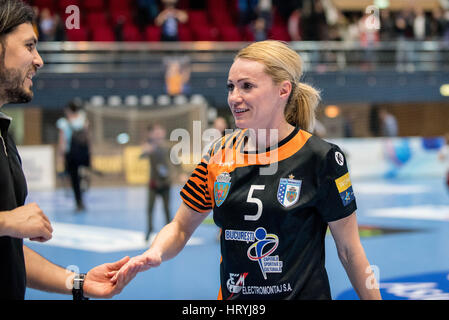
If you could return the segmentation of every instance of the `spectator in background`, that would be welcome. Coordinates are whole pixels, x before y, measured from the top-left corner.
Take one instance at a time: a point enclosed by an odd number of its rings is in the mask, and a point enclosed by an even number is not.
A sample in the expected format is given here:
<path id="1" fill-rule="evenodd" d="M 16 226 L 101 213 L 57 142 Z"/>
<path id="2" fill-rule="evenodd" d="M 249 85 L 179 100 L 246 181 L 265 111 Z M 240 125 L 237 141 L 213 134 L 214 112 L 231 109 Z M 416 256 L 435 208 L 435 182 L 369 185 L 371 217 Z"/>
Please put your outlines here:
<path id="1" fill-rule="evenodd" d="M 61 18 L 59 14 L 55 14 L 53 18 L 54 19 L 55 27 L 54 36 L 54 40 L 52 41 L 64 41 L 66 40 L 65 31 L 65 27 L 64 23 Z"/>
<path id="2" fill-rule="evenodd" d="M 34 13 L 34 15 L 32 25 L 35 33 L 38 38 L 39 39 L 41 31 L 40 32 L 39 18 L 40 14 L 40 10 L 38 6 L 33 6 L 32 9 Z"/>
<path id="3" fill-rule="evenodd" d="M 50 10 L 48 8 L 44 8 L 40 13 L 39 19 L 36 23 L 35 29 L 38 33 L 40 41 L 65 41 L 65 27 L 60 15 L 56 14 L 56 13 L 52 15 Z M 36 7 L 35 11 L 37 14 L 40 10 Z"/>
<path id="4" fill-rule="evenodd" d="M 268 38 L 268 29 L 267 23 L 264 17 L 260 16 L 262 17 L 258 17 L 252 24 L 252 26 L 254 37 L 254 41 L 260 41 L 267 40 Z"/>
<path id="5" fill-rule="evenodd" d="M 299 9 L 301 10 L 303 7 L 303 0 L 272 0 L 272 6 L 277 8 L 276 9 L 280 16 L 284 21 L 287 21 L 289 17 L 294 10 Z"/>
<path id="6" fill-rule="evenodd" d="M 188 20 L 188 16 L 186 12 L 182 10 L 175 8 L 177 0 L 163 0 L 164 10 L 155 18 L 155 25 L 161 27 L 161 41 L 179 41 L 178 27 L 178 23 L 186 23 Z"/>
<path id="7" fill-rule="evenodd" d="M 413 48 L 409 48 L 405 40 L 409 40 L 413 39 L 413 13 L 411 9 L 408 8 L 401 11 L 397 16 L 395 20 L 395 28 L 397 36 L 397 44 L 396 55 L 397 71 L 402 72 L 408 70 L 412 71 L 414 67 L 413 63 L 414 59 Z"/>
<path id="8" fill-rule="evenodd" d="M 439 40 L 443 37 L 447 22 L 444 16 L 444 12 L 441 7 L 437 7 L 432 10 L 432 18 L 430 21 L 430 36 L 432 40 Z"/>
<path id="9" fill-rule="evenodd" d="M 375 137 L 379 136 L 380 134 L 380 123 L 379 110 L 379 106 L 377 105 L 372 105 L 369 112 L 369 127 L 371 134 Z"/>
<path id="10" fill-rule="evenodd" d="M 53 41 L 55 37 L 56 24 L 54 19 L 51 14 L 50 10 L 47 8 L 43 8 L 40 14 L 39 20 L 40 34 L 40 41 Z"/>
<path id="11" fill-rule="evenodd" d="M 415 14 L 413 22 L 413 29 L 414 39 L 420 41 L 424 41 L 428 37 L 430 29 L 430 24 L 422 7 L 418 6 L 416 7 L 415 8 Z"/>
<path id="12" fill-rule="evenodd" d="M 387 137 L 394 137 L 398 135 L 398 127 L 396 118 L 384 108 L 379 109 L 379 115 L 380 125 L 381 135 Z"/>
<path id="13" fill-rule="evenodd" d="M 137 4 L 137 17 L 138 25 L 143 26 L 153 23 L 154 19 L 158 16 L 159 12 L 157 1 L 158 0 L 138 0 L 136 4 Z"/>
<path id="14" fill-rule="evenodd" d="M 399 39 L 412 39 L 413 37 L 413 13 L 411 9 L 407 8 L 399 12 L 399 13 L 396 17 L 395 21 L 395 25 L 396 33 Z"/>
<path id="15" fill-rule="evenodd" d="M 301 10 L 299 9 L 295 9 L 291 14 L 288 19 L 288 25 L 287 23 L 288 31 L 289 35 L 292 41 L 298 41 L 302 40 L 301 17 Z"/>
<path id="16" fill-rule="evenodd" d="M 56 125 L 59 130 L 58 149 L 58 154 L 63 158 L 65 166 L 65 170 L 69 175 L 76 203 L 76 212 L 85 211 L 85 205 L 82 198 L 80 170 L 80 167 L 90 167 L 90 154 L 89 141 L 88 122 L 86 114 L 82 108 L 82 102 L 78 100 L 73 100 L 65 107 L 65 117 L 58 119 Z"/>
<path id="17" fill-rule="evenodd" d="M 272 25 L 272 13 L 273 9 L 272 4 L 272 0 L 258 0 L 257 10 L 258 14 L 258 18 L 260 18 L 264 19 L 265 29 L 266 30 L 270 30 Z"/>
<path id="18" fill-rule="evenodd" d="M 301 11 L 301 25 L 303 40 L 312 41 L 327 40 L 328 34 L 328 27 L 325 13 L 323 5 L 321 0 L 312 1 L 310 0 L 303 0 L 303 7 Z"/>
<path id="19" fill-rule="evenodd" d="M 377 55 L 374 49 L 379 40 L 380 21 L 378 17 L 370 12 L 369 13 L 365 13 L 359 22 L 360 38 L 360 43 L 364 50 L 364 68 L 372 68 L 375 63 L 376 63 Z"/>
<path id="20" fill-rule="evenodd" d="M 258 0 L 238 0 L 239 21 L 239 25 L 241 28 L 246 26 L 258 17 L 256 13 L 257 11 Z"/>
<path id="21" fill-rule="evenodd" d="M 360 18 L 360 16 L 356 13 L 351 13 L 353 14 L 349 14 L 349 17 L 347 22 L 347 26 L 344 31 L 343 34 L 343 40 L 349 42 L 354 42 L 359 41 L 360 37 L 360 32 L 358 22 Z"/>
<path id="22" fill-rule="evenodd" d="M 446 47 L 449 47 L 449 9 L 446 9 L 443 14 L 445 23 L 444 24 L 443 36 L 443 40 L 445 44 Z"/>
<path id="23" fill-rule="evenodd" d="M 381 11 L 380 9 L 380 28 L 379 33 L 381 42 L 382 41 L 390 41 L 395 40 L 396 36 L 395 29 L 395 21 L 393 15 L 392 15 L 390 10 L 386 9 L 382 9 Z"/>

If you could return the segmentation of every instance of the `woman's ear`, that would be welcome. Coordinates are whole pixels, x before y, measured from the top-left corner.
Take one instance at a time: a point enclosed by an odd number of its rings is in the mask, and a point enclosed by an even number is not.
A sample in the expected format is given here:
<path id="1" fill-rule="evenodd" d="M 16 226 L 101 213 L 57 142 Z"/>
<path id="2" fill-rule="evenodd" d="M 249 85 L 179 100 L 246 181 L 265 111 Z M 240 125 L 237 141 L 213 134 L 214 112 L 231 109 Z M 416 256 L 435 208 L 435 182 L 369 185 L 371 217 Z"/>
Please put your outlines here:
<path id="1" fill-rule="evenodd" d="M 280 98 L 283 99 L 285 99 L 287 101 L 292 91 L 293 87 L 290 81 L 286 80 L 280 84 L 279 89 Z"/>

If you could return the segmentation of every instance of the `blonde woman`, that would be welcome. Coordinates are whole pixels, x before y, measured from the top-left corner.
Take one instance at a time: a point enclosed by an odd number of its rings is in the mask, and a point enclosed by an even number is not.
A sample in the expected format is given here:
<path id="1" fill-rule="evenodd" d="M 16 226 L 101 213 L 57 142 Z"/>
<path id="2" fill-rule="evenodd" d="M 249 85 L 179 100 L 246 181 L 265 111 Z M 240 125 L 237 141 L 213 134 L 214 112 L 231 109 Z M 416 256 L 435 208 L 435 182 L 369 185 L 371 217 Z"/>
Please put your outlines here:
<path id="1" fill-rule="evenodd" d="M 182 249 L 194 231 L 212 210 L 215 223 L 221 228 L 221 248 L 222 260 L 220 264 L 221 284 L 218 299 L 331 299 L 330 286 L 325 267 L 325 236 L 328 225 L 335 240 L 340 259 L 360 299 L 381 299 L 380 294 L 368 261 L 360 242 L 355 212 L 356 204 L 344 155 L 336 145 L 330 144 L 311 134 L 315 117 L 315 109 L 320 99 L 319 92 L 310 86 L 300 82 L 302 74 L 302 61 L 298 54 L 282 42 L 268 40 L 251 44 L 236 55 L 228 76 L 228 104 L 239 129 L 218 140 L 204 157 L 180 193 L 183 201 L 173 221 L 161 230 L 149 249 L 141 255 L 133 258 L 114 276 L 132 277 L 135 271 L 146 270 L 176 256 Z"/>

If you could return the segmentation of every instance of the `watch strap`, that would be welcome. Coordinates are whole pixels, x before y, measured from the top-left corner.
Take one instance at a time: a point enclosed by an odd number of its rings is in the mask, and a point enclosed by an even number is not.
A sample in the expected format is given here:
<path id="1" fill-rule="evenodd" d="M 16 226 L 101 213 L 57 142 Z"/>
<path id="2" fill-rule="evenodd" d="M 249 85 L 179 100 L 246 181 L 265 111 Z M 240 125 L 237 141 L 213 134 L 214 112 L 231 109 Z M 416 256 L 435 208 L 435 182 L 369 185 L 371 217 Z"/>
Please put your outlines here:
<path id="1" fill-rule="evenodd" d="M 90 299 L 84 296 L 83 287 L 86 274 L 82 273 L 80 274 L 75 274 L 75 276 L 73 282 L 73 288 L 72 290 L 73 300 L 88 300 Z"/>

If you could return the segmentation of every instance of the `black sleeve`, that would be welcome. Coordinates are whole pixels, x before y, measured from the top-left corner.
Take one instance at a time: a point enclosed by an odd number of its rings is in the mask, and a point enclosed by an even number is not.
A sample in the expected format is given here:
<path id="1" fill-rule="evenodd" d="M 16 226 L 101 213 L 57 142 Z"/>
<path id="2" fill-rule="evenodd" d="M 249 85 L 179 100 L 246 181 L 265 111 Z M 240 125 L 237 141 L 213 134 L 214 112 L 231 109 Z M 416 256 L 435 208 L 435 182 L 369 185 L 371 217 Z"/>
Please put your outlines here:
<path id="1" fill-rule="evenodd" d="M 321 165 L 321 169 L 318 177 L 319 193 L 319 199 L 316 206 L 319 213 L 325 222 L 330 222 L 335 221 L 346 217 L 352 214 L 357 209 L 356 202 L 351 181 L 349 175 L 346 158 L 338 146 L 333 145 L 327 153 Z"/>

